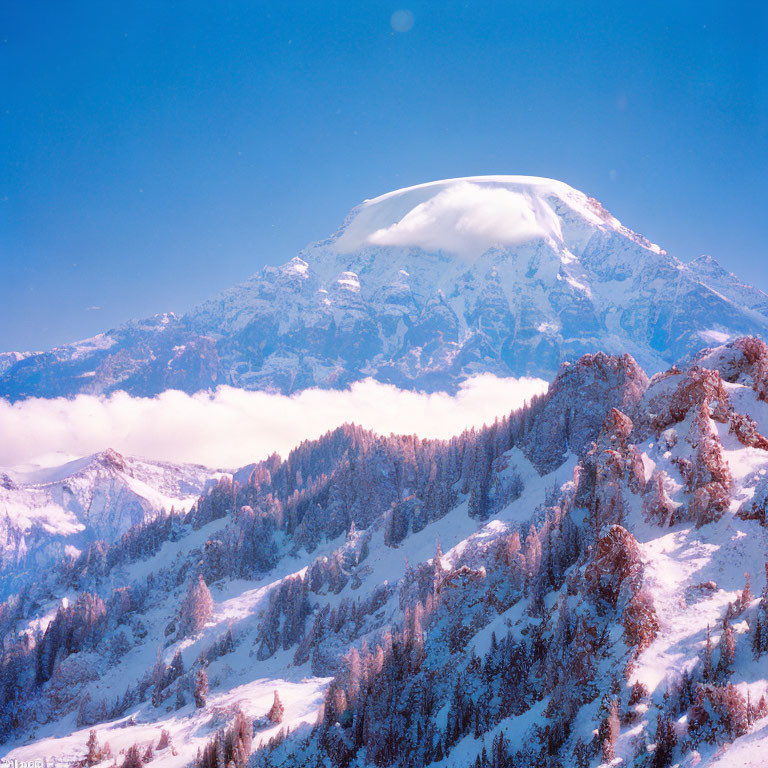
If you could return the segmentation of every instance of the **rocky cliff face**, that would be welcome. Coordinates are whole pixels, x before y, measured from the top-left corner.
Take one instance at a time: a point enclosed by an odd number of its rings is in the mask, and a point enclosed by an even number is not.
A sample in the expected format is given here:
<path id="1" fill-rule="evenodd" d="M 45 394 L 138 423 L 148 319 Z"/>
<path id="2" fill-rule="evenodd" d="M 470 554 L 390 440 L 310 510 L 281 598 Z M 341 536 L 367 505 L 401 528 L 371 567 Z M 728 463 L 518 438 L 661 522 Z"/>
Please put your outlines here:
<path id="1" fill-rule="evenodd" d="M 270 267 L 181 317 L 167 315 L 128 324 L 94 338 L 44 353 L 0 357 L 0 395 L 10 399 L 122 390 L 148 396 L 172 387 L 191 392 L 224 384 L 250 389 L 291 392 L 314 386 L 341 387 L 368 376 L 406 388 L 450 391 L 474 372 L 553 377 L 562 363 L 596 351 L 631 355 L 651 374 L 711 343 L 722 343 L 744 334 L 768 334 L 768 295 L 743 283 L 706 256 L 686 265 L 622 225 L 596 201 L 560 182 L 528 177 L 498 176 L 443 181 L 393 192 L 357 206 L 333 237 L 312 245 L 281 267 Z"/>

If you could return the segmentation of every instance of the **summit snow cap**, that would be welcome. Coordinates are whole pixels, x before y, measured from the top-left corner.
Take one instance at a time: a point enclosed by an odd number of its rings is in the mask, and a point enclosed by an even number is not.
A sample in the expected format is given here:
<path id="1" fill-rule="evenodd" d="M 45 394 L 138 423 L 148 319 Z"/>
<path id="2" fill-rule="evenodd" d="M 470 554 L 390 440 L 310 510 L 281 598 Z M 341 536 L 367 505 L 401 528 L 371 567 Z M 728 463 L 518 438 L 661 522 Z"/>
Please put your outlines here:
<path id="1" fill-rule="evenodd" d="M 562 182 L 538 177 L 516 176 L 477 176 L 432 182 L 391 192 L 363 203 L 352 212 L 334 245 L 336 251 L 346 253 L 370 246 L 416 247 L 431 252 L 439 251 L 470 257 L 476 257 L 495 247 L 513 246 L 539 239 L 561 243 L 564 238 L 560 212 L 570 210 L 591 224 L 621 229 L 620 223 L 586 195 Z"/>

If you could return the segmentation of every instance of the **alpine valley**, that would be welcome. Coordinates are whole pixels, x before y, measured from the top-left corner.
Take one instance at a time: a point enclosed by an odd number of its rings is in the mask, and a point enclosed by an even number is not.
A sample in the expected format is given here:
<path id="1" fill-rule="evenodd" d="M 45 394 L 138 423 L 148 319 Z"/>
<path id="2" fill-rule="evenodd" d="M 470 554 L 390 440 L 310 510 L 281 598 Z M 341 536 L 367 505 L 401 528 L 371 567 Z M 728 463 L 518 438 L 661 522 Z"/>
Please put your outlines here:
<path id="1" fill-rule="evenodd" d="M 592 199 L 559 182 L 523 177 L 480 177 L 420 185 L 362 203 L 334 236 L 180 317 L 164 315 L 45 353 L 8 353 L 0 359 L 0 394 L 9 400 L 115 392 L 151 396 L 172 387 L 194 393 L 220 384 L 288 393 L 312 387 L 339 388 L 368 377 L 409 389 L 451 392 L 473 374 L 546 376 L 550 389 L 516 411 L 499 402 L 497 421 L 446 440 L 380 434 L 348 424 L 279 456 L 225 471 L 124 456 L 110 450 L 55 466 L 12 467 L 0 470 L 0 637 L 0 757 L 68 766 L 194 768 L 474 768 L 633 768 L 762 766 L 768 751 L 768 297 L 703 257 L 686 265 L 623 226 Z"/>

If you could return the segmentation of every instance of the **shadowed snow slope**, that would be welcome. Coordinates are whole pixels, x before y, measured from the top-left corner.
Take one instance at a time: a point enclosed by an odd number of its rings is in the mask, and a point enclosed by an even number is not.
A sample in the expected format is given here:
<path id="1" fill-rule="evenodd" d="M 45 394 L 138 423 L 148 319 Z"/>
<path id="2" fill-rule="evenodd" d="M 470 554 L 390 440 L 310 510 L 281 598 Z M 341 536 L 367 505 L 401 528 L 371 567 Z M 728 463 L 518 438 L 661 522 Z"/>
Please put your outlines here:
<path id="1" fill-rule="evenodd" d="M 333 237 L 313 244 L 281 267 L 270 267 L 180 317 L 168 314 L 130 323 L 88 340 L 42 353 L 0 355 L 0 395 L 10 399 L 125 390 L 135 395 L 153 395 L 170 388 L 193 392 L 221 385 L 288 393 L 312 387 L 338 388 L 367 377 L 406 388 L 455 391 L 459 383 L 475 373 L 552 378 L 562 361 L 599 350 L 632 354 L 650 374 L 710 343 L 722 343 L 743 334 L 767 335 L 768 297 L 729 274 L 708 257 L 684 264 L 622 225 L 595 200 L 559 181 L 519 176 L 484 176 L 435 182 L 392 192 L 358 205 Z"/>

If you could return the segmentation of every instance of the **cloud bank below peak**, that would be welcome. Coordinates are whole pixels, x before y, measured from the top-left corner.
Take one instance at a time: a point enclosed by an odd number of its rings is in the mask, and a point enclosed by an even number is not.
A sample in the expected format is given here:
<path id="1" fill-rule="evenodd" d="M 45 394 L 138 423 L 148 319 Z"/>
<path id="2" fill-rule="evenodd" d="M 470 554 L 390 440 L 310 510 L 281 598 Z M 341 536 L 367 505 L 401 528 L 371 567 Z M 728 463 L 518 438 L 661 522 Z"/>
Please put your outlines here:
<path id="1" fill-rule="evenodd" d="M 199 463 L 214 467 L 238 467 L 262 459 L 274 452 L 285 455 L 303 440 L 315 438 L 345 423 L 355 423 L 383 434 L 402 433 L 444 439 L 507 414 L 546 389 L 546 381 L 533 378 L 502 378 L 483 373 L 464 382 L 456 395 L 412 392 L 370 380 L 355 383 L 347 390 L 309 389 L 291 396 L 220 387 L 213 393 L 186 394 L 172 389 L 152 398 L 133 397 L 121 391 L 107 397 L 81 394 L 72 399 L 33 398 L 12 404 L 0 399 L 0 467 L 33 462 L 41 456 L 55 454 L 81 457 L 110 447 L 122 453 L 167 461 Z"/>

